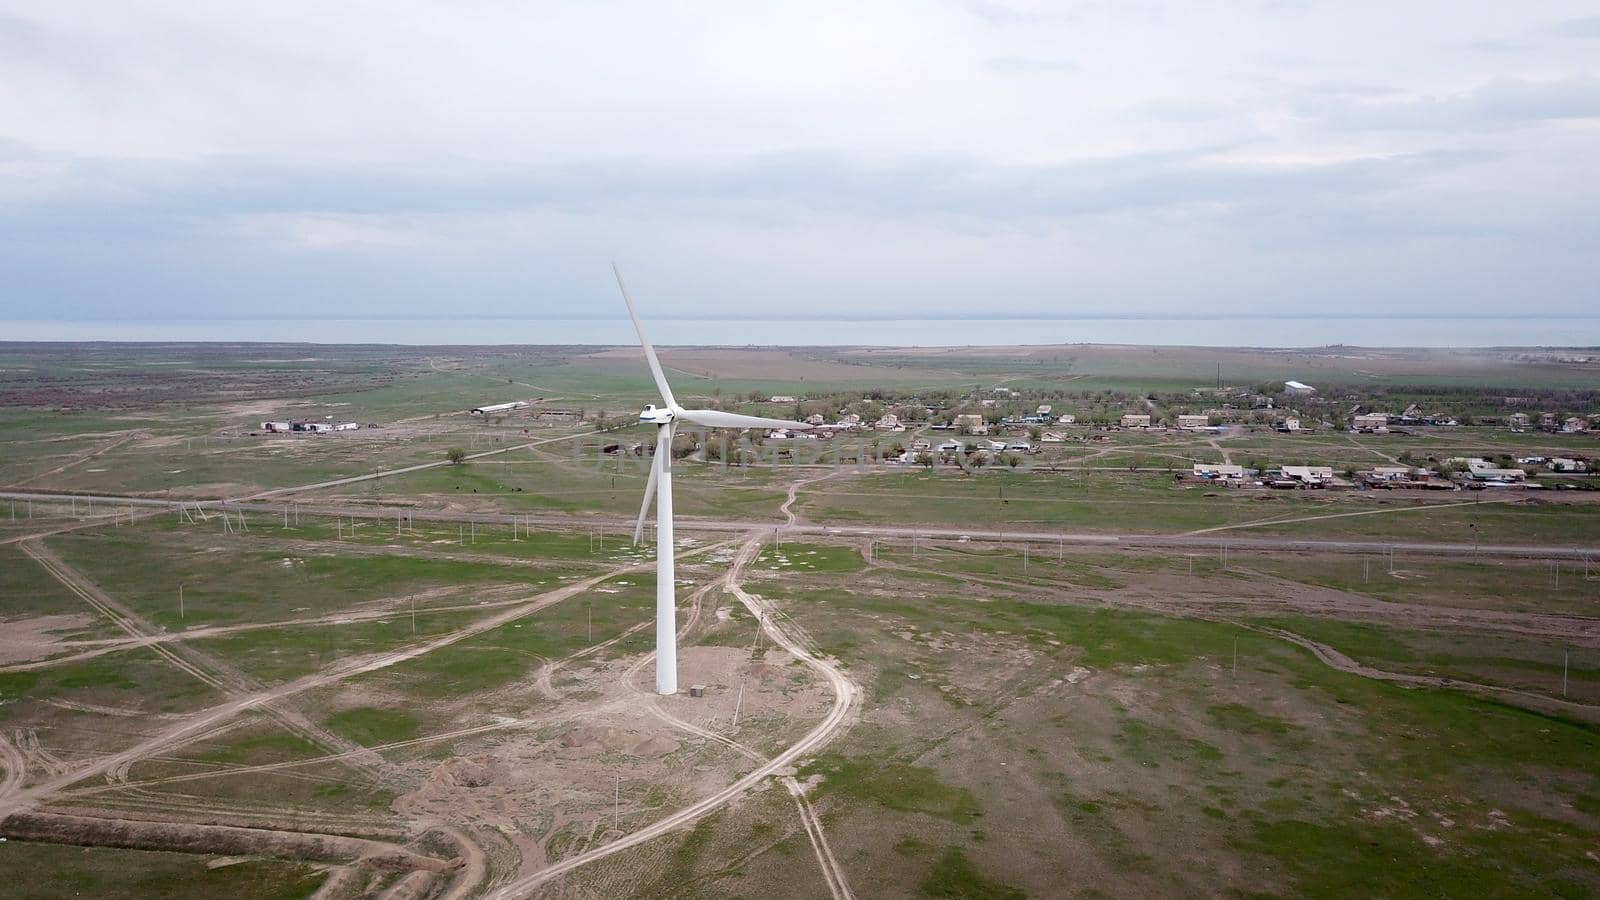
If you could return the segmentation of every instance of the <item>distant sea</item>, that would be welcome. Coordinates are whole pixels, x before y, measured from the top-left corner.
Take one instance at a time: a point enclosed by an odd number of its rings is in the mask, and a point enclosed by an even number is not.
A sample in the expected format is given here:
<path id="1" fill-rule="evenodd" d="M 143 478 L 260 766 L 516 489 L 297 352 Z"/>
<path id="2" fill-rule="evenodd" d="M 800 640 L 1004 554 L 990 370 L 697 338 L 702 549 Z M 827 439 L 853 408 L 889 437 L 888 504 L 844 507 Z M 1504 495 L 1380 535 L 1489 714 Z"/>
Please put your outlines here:
<path id="1" fill-rule="evenodd" d="M 1239 318 L 917 319 L 651 319 L 647 324 L 652 340 L 663 345 L 741 345 L 930 346 L 1064 344 L 1081 343 L 1288 348 L 1339 344 L 1372 347 L 1600 346 L 1600 318 Z M 585 344 L 622 345 L 636 341 L 627 319 L 393 319 L 253 319 L 88 321 L 0 320 L 0 341 L 225 342 L 301 342 L 330 344 L 491 345 Z"/>

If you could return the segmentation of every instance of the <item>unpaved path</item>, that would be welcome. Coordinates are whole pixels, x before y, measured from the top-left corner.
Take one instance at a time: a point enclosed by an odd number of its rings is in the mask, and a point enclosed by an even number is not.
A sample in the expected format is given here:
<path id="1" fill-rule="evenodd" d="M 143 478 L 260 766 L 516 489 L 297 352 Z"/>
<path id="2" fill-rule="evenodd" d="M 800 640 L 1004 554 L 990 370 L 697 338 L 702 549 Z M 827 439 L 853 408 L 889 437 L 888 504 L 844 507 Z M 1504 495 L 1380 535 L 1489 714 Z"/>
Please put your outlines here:
<path id="1" fill-rule="evenodd" d="M 527 602 L 479 620 L 457 630 L 395 651 L 347 658 L 320 672 L 297 680 L 240 695 L 174 723 L 126 749 L 95 759 L 0 800 L 0 818 L 30 807 L 69 786 L 174 747 L 246 711 L 262 707 L 309 690 L 402 663 L 510 623 L 594 587 L 615 575 L 648 569 L 651 564 L 641 563 L 572 583 L 532 597 Z"/>
<path id="2" fill-rule="evenodd" d="M 64 586 L 134 639 L 143 640 L 160 633 L 153 624 L 113 598 L 90 579 L 57 556 L 40 541 L 28 541 L 19 546 Z M 225 695 L 237 696 L 258 693 L 263 689 L 262 683 L 227 663 L 192 646 L 148 643 L 147 647 L 176 667 Z M 291 732 L 330 752 L 341 754 L 343 760 L 374 779 L 385 765 L 383 758 L 312 722 L 302 714 L 273 700 L 262 703 L 262 710 Z M 126 769 L 119 767 L 114 773 L 121 776 Z"/>
<path id="3" fill-rule="evenodd" d="M 821 659 L 778 625 L 769 605 L 744 591 L 741 584 L 744 571 L 760 551 L 763 537 L 759 533 L 748 536 L 722 582 L 724 589 L 733 594 L 755 616 L 769 639 L 817 672 L 832 687 L 835 701 L 823 719 L 797 742 L 721 790 L 642 829 L 616 840 L 560 861 L 502 886 L 492 896 L 499 898 L 523 897 L 536 887 L 580 867 L 647 842 L 686 825 L 723 806 L 833 738 L 845 724 L 860 695 L 860 688 L 831 663 Z M 829 873 L 830 887 L 844 883 L 842 870 L 835 869 Z"/>
<path id="4" fill-rule="evenodd" d="M 127 442 L 135 437 L 139 432 L 127 432 L 75 455 L 67 462 L 45 471 L 37 473 L 17 482 L 17 486 L 23 486 L 65 471 L 104 454 Z"/>
<path id="5" fill-rule="evenodd" d="M 1515 705 L 1571 715 L 1593 722 L 1600 722 L 1600 707 L 1514 688 L 1434 676 L 1392 672 L 1363 664 L 1329 646 L 1284 629 L 1244 625 L 1253 630 L 1291 642 L 1311 652 L 1317 660 L 1336 670 L 1368 678 L 1411 686 L 1453 689 L 1484 696 L 1513 701 Z"/>
<path id="6" fill-rule="evenodd" d="M 1388 506 L 1381 508 L 1316 515 L 1260 520 L 1246 523 L 1218 526 L 1185 532 L 1185 536 L 1196 536 L 1234 530 L 1318 521 L 1341 518 L 1410 512 L 1428 511 L 1466 506 L 1512 503 L 1516 498 L 1507 497 L 1481 501 L 1477 500 L 1409 506 Z"/>

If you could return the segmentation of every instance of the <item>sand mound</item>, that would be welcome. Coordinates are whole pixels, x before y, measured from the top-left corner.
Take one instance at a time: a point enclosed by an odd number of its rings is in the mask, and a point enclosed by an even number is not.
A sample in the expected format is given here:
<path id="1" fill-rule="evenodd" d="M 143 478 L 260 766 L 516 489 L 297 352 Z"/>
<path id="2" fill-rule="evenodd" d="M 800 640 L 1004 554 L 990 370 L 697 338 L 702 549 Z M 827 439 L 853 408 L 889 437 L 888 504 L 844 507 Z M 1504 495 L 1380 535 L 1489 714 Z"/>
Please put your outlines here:
<path id="1" fill-rule="evenodd" d="M 504 774 L 499 760 L 486 756 L 453 758 L 441 764 L 435 771 L 435 778 L 447 784 L 466 787 L 483 787 L 492 784 Z"/>
<path id="2" fill-rule="evenodd" d="M 654 757 L 666 755 L 677 751 L 680 746 L 676 740 L 664 734 L 658 734 L 638 742 L 628 751 L 631 755 L 641 757 Z"/>
<path id="3" fill-rule="evenodd" d="M 567 732 L 558 739 L 558 744 L 565 749 L 596 752 L 625 749 L 633 743 L 633 737 L 620 728 L 582 726 Z"/>

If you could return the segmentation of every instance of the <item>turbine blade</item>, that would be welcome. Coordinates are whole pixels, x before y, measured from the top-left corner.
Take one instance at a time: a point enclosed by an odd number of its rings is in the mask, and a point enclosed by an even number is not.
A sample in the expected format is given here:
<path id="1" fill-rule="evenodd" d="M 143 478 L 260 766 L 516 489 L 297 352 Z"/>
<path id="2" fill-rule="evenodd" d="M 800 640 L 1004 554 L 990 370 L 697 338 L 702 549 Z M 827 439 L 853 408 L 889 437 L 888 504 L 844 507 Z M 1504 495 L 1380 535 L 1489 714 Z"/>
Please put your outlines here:
<path id="1" fill-rule="evenodd" d="M 650 369 L 665 404 L 671 409 L 676 409 L 677 405 L 655 352 L 635 308 L 617 265 L 613 263 L 614 273 L 646 357 Z"/>
<path id="2" fill-rule="evenodd" d="M 783 428 L 799 430 L 807 430 L 811 428 L 809 424 L 795 421 L 744 415 L 717 410 L 680 410 L 675 411 L 675 419 L 709 427 L 746 429 L 744 428 Z"/>
<path id="3" fill-rule="evenodd" d="M 657 487 L 659 471 L 659 461 L 653 454 L 650 469 L 641 507 L 636 523 L 633 539 L 635 547 L 641 542 L 644 524 L 650 507 L 655 497 Z"/>

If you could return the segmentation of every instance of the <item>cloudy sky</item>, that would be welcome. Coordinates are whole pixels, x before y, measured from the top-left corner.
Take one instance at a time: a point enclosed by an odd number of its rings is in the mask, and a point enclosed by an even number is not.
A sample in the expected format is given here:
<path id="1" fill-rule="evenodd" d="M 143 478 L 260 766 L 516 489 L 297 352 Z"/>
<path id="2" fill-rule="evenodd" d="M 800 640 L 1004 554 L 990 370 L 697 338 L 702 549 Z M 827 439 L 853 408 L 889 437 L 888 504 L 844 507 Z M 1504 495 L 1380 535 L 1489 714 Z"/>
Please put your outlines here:
<path id="1" fill-rule="evenodd" d="M 657 316 L 1345 314 L 1594 315 L 1600 277 L 1600 3 L 1132 2 L 633 3 L 629 2 L 277 2 L 0 0 L 0 319 L 358 316 L 611 316 L 617 311 L 607 263 L 619 259 L 639 296 Z"/>

